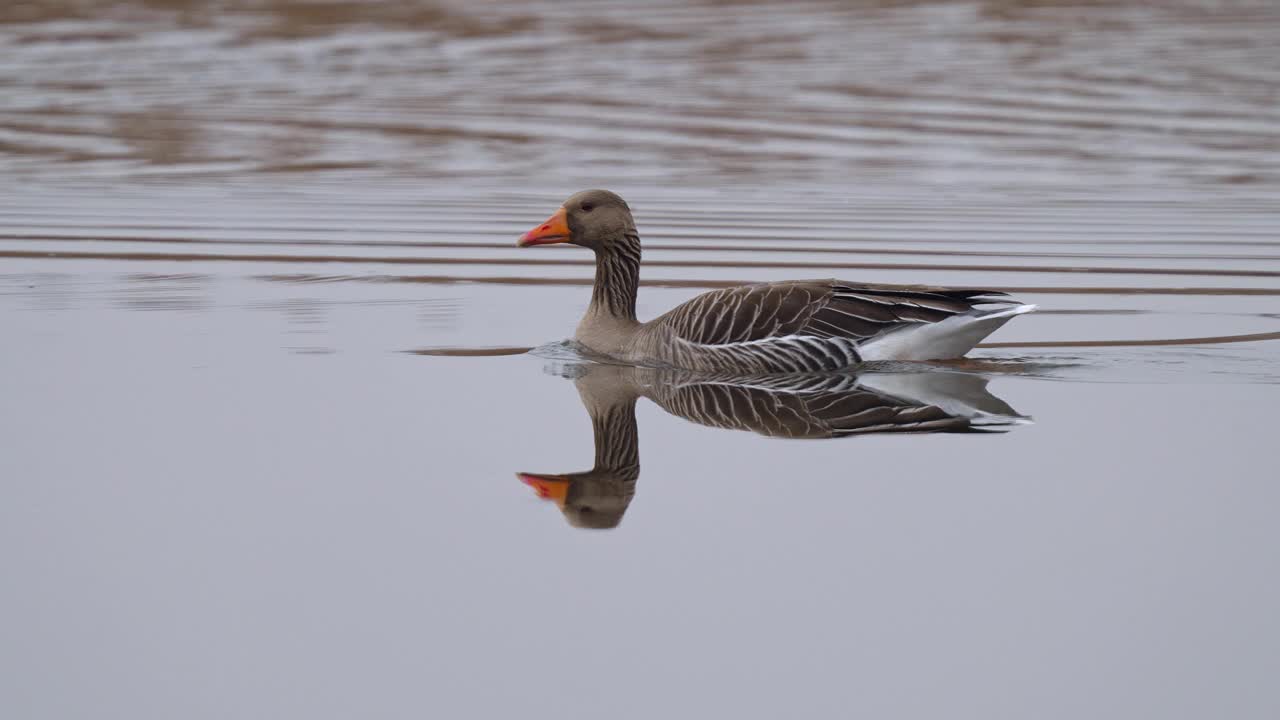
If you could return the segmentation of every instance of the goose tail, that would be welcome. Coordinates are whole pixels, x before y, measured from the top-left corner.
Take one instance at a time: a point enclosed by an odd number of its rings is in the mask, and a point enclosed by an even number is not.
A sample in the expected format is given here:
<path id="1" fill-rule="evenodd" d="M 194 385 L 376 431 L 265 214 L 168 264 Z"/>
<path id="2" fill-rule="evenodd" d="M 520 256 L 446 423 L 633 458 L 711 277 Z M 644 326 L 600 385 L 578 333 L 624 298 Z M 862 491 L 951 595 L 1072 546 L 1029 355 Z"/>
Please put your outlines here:
<path id="1" fill-rule="evenodd" d="M 885 360 L 918 361 L 950 359 L 961 357 L 1013 317 L 1034 311 L 1038 306 L 1029 304 L 1018 304 L 989 308 L 980 308 L 933 323 L 902 326 L 859 344 L 857 350 L 862 361 L 881 361 Z"/>

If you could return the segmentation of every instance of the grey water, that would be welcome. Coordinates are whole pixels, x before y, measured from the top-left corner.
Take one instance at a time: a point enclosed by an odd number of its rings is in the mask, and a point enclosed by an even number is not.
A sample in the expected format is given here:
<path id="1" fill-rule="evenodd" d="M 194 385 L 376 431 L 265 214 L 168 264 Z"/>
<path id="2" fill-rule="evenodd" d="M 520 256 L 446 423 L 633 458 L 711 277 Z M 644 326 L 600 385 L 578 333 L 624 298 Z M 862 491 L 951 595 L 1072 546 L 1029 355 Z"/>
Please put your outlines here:
<path id="1" fill-rule="evenodd" d="M 498 2 L 33 0 L 0 7 L 0 715 L 17 718 L 644 717 L 1273 718 L 1280 714 L 1280 531 L 1274 419 L 1280 396 L 1280 17 L 1274 2 Z M 590 294 L 591 256 L 575 247 L 517 249 L 514 241 L 578 188 L 608 186 L 629 200 L 646 247 L 638 314 L 648 319 L 704 290 L 741 282 L 809 277 L 991 287 L 1036 304 L 962 362 L 852 373 L 823 385 L 730 388 L 588 364 L 565 345 Z M 822 409 L 842 402 L 877 420 L 821 437 Z"/>

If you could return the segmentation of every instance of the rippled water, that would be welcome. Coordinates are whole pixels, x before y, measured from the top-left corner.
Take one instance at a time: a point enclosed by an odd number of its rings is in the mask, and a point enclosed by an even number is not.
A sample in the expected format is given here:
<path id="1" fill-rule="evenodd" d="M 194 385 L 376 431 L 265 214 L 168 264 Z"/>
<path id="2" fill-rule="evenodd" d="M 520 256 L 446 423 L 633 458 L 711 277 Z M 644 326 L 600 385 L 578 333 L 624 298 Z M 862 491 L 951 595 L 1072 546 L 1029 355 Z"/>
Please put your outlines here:
<path id="1" fill-rule="evenodd" d="M 1091 2 L 503 3 L 31 0 L 0 5 L 0 603 L 0 709 L 6 717 L 892 717 L 1277 717 L 1280 645 L 1273 411 L 1280 399 L 1280 8 L 1273 2 Z M 573 191 L 591 185 L 619 190 L 633 206 L 646 249 L 638 314 L 649 318 L 706 289 L 748 281 L 807 277 L 995 287 L 1043 308 L 1002 328 L 970 361 L 890 368 L 799 385 L 726 385 L 584 365 L 564 344 L 588 298 L 592 259 L 574 247 L 516 249 L 514 240 Z M 854 408 L 859 422 L 833 425 L 831 408 Z"/>
<path id="2" fill-rule="evenodd" d="M 1274 51 L 1280 7 L 1268 0 L 1225 2 L 1175 0 L 1152 7 L 1137 3 L 1008 1 L 961 2 L 629 3 L 593 2 L 461 3 L 192 0 L 42 0 L 7 4 L 0 44 L 0 146 L 8 152 L 0 171 L 17 178 L 181 176 L 226 179 L 271 172 L 283 184 L 301 173 L 504 185 L 537 178 L 567 185 L 834 185 L 842 193 L 888 185 L 1095 191 L 1103 187 L 1165 195 L 1168 189 L 1271 197 L 1280 178 L 1280 59 Z"/>

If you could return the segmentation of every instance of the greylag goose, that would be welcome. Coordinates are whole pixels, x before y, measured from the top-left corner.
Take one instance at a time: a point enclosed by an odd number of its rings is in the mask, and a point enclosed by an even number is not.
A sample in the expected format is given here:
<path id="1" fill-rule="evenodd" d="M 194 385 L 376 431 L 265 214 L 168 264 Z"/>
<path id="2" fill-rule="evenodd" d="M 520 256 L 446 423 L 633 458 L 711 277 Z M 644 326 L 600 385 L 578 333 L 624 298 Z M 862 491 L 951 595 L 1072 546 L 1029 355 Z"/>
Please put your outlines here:
<path id="1" fill-rule="evenodd" d="M 773 282 L 744 285 L 704 293 L 649 322 L 637 321 L 635 310 L 642 247 L 629 206 L 620 196 L 605 190 L 587 190 L 572 195 L 549 219 L 518 239 L 521 247 L 569 242 L 595 251 L 596 270 L 591 302 L 573 338 L 588 351 L 628 364 L 673 367 L 696 371 L 761 374 L 832 371 L 875 360 L 934 360 L 960 357 L 1012 317 L 1035 309 L 995 291 L 917 286 L 888 286 L 853 283 L 830 279 Z"/>
<path id="2" fill-rule="evenodd" d="M 958 372 L 858 373 L 759 376 L 752 378 L 722 377 L 677 370 L 594 364 L 566 365 L 561 372 L 572 377 L 593 426 L 595 461 L 590 471 L 562 474 L 517 473 L 541 497 L 558 505 L 571 525 L 588 528 L 617 527 L 632 500 L 640 471 L 636 401 L 644 396 L 669 413 L 703 426 L 749 431 L 770 437 L 821 439 L 881 433 L 929 433 L 1000 432 L 1029 420 L 986 390 L 987 378 Z"/>

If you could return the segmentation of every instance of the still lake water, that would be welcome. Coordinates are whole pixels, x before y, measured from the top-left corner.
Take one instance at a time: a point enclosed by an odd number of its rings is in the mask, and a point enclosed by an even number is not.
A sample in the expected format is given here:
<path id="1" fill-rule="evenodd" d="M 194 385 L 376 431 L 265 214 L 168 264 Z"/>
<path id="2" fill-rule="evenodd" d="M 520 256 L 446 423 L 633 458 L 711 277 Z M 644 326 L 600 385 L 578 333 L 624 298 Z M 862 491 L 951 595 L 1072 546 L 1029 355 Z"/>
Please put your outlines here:
<path id="1" fill-rule="evenodd" d="M 1275 412 L 1280 396 L 1280 15 L 1274 2 L 1169 2 L 533 3 L 481 4 L 37 0 L 0 6 L 0 714 L 15 718 L 659 717 L 1266 718 L 1280 717 L 1280 534 Z M 789 440 L 692 421 L 655 391 L 635 404 L 636 476 L 590 485 L 612 529 L 587 529 L 517 477 L 585 472 L 601 447 L 588 407 L 629 407 L 614 372 L 572 364 L 551 344 L 571 334 L 589 294 L 590 257 L 576 248 L 515 249 L 514 241 L 574 189 L 615 188 L 633 204 L 646 249 L 639 313 L 649 318 L 705 289 L 742 281 L 813 277 L 997 287 L 1043 307 L 999 331 L 947 392 L 1019 418 L 1000 433 L 872 434 L 829 440 Z M 890 372 L 859 377 L 861 391 L 907 382 Z"/>

